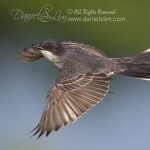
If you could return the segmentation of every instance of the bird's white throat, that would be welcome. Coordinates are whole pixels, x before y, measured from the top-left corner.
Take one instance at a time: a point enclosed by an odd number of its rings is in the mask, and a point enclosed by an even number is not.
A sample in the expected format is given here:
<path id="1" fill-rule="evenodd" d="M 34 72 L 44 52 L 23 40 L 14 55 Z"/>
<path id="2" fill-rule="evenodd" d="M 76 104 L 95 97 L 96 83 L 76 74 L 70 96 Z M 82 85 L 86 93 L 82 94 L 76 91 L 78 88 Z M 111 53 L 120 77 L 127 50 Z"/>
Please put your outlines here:
<path id="1" fill-rule="evenodd" d="M 42 55 L 50 61 L 55 62 L 58 60 L 58 56 L 55 55 L 49 51 L 45 50 L 42 50 L 40 51 Z"/>
<path id="2" fill-rule="evenodd" d="M 54 63 L 59 69 L 62 69 L 64 64 L 64 63 L 60 61 L 58 56 L 55 55 L 49 51 L 43 50 L 41 50 L 41 54 L 50 61 Z"/>

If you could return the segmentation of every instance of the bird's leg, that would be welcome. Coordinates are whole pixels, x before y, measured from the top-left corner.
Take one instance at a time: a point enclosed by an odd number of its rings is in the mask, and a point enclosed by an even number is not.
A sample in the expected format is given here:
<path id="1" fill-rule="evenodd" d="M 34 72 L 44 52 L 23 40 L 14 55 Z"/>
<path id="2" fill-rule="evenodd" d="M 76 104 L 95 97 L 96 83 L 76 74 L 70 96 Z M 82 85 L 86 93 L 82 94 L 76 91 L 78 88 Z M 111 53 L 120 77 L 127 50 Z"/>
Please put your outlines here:
<path id="1" fill-rule="evenodd" d="M 114 92 L 112 91 L 108 91 L 109 94 L 114 94 Z"/>
<path id="2" fill-rule="evenodd" d="M 110 77 L 107 79 L 112 80 L 114 79 Z"/>

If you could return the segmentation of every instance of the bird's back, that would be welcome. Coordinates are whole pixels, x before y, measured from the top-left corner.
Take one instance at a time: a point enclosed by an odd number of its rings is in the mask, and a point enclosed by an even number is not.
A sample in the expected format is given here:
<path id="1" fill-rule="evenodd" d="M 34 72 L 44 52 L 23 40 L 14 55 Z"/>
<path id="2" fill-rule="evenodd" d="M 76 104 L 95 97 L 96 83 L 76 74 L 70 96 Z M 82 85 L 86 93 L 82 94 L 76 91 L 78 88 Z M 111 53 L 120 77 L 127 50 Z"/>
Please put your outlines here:
<path id="1" fill-rule="evenodd" d="M 70 42 L 62 42 L 62 44 L 65 48 L 66 49 L 83 50 L 81 51 L 85 52 L 84 51 L 90 55 L 100 56 L 99 57 L 101 56 L 104 57 L 107 57 L 107 55 L 102 51 L 98 49 L 96 49 L 96 48 L 82 43 Z"/>

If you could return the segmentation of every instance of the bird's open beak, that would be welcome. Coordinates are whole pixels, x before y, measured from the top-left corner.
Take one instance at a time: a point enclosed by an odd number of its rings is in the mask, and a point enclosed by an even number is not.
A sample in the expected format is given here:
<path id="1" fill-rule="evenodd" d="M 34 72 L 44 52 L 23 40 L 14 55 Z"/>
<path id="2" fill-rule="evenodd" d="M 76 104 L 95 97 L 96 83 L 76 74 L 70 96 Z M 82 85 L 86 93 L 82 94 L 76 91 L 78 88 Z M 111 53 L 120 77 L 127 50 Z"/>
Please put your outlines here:
<path id="1" fill-rule="evenodd" d="M 39 45 L 32 45 L 32 48 L 36 50 L 40 50 L 38 51 L 43 50 L 45 49 Z"/>

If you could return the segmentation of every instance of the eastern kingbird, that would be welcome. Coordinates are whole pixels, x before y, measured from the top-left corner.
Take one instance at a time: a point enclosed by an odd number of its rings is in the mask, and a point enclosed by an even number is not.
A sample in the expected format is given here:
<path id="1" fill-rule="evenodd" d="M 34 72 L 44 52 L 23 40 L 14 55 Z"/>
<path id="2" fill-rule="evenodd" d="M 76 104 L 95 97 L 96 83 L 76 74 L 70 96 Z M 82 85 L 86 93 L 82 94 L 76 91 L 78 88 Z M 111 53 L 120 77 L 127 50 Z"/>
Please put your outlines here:
<path id="1" fill-rule="evenodd" d="M 43 57 L 43 56 L 53 63 L 60 69 L 60 73 L 57 79 L 55 80 L 50 89 L 47 96 L 47 104 L 41 119 L 36 127 L 33 131 L 36 130 L 34 135 L 39 134 L 38 138 L 46 132 L 46 137 L 54 130 L 56 131 L 60 128 L 70 123 L 75 121 L 91 108 L 101 101 L 108 92 L 109 86 L 109 81 L 110 77 L 114 74 L 119 74 L 137 78 L 142 79 L 150 80 L 150 49 L 130 57 L 116 58 L 108 58 L 104 52 L 93 47 L 81 43 L 71 42 L 61 42 L 52 40 L 48 40 L 37 45 L 34 45 L 30 48 L 24 49 L 20 54 L 20 60 L 25 61 L 34 61 L 39 59 Z"/>

